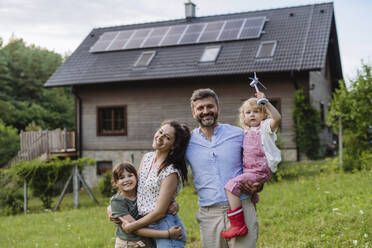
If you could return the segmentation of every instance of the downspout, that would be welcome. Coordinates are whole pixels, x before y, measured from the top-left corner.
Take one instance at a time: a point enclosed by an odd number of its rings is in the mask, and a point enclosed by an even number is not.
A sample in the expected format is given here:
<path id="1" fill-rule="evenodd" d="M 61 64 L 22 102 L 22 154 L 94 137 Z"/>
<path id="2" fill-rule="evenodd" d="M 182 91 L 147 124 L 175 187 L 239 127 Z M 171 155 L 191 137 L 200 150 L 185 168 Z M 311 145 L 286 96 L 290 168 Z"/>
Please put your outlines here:
<path id="1" fill-rule="evenodd" d="M 75 145 L 78 151 L 78 158 L 81 158 L 82 156 L 82 124 L 81 111 L 82 107 L 81 105 L 82 101 L 80 97 L 77 93 L 76 87 L 72 86 L 72 93 L 74 94 L 75 98 L 75 123 L 76 129 L 77 139 L 75 139 Z"/>
<path id="2" fill-rule="evenodd" d="M 295 90 L 299 89 L 299 87 L 297 83 L 296 79 L 294 75 L 295 74 L 294 70 L 291 70 L 290 73 L 290 79 L 293 84 Z"/>

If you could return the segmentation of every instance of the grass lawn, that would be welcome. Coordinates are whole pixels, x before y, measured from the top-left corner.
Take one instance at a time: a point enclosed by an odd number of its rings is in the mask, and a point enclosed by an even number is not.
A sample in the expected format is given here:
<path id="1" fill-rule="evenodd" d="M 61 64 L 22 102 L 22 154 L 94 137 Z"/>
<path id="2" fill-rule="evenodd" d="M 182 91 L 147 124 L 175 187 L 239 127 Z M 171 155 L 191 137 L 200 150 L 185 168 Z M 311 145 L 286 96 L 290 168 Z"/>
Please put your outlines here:
<path id="1" fill-rule="evenodd" d="M 260 231 L 258 247 L 307 247 L 353 247 L 372 248 L 372 171 L 366 171 L 349 174 L 332 172 L 328 167 L 329 162 L 320 162 L 284 164 L 281 168 L 280 181 L 273 181 L 267 184 L 260 196 L 257 212 L 260 223 Z M 30 199 L 30 213 L 26 215 L 22 214 L 16 216 L 0 217 L 0 247 L 8 248 L 37 247 L 114 247 L 114 226 L 109 222 L 105 213 L 105 209 L 109 199 L 100 197 L 98 193 L 94 193 L 102 205 L 96 206 L 86 193 L 82 192 L 80 196 L 80 209 L 73 209 L 72 195 L 67 195 L 63 201 L 60 211 L 54 212 L 41 210 L 41 202 L 37 199 Z M 197 208 L 197 196 L 193 187 L 189 186 L 183 189 L 177 200 L 181 207 L 179 213 L 187 229 L 187 247 L 201 247 L 200 242 L 199 227 L 195 219 Z"/>

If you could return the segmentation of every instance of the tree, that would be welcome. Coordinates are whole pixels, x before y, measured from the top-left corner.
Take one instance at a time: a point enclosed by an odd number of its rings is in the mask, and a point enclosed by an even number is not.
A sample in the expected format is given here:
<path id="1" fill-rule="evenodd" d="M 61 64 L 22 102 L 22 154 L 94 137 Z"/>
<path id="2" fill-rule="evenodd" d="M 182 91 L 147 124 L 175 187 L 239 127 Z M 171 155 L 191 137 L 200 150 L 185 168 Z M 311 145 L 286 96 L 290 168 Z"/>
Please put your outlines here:
<path id="1" fill-rule="evenodd" d="M 19 137 L 16 129 L 12 127 L 8 126 L 7 127 L 1 119 L 0 120 L 0 168 L 2 167 L 16 155 L 19 149 Z"/>
<path id="2" fill-rule="evenodd" d="M 351 82 L 349 90 L 342 81 L 339 89 L 336 89 L 331 102 L 331 107 L 328 114 L 327 123 L 332 126 L 334 130 L 338 130 L 338 119 L 341 118 L 343 131 L 345 155 L 344 158 L 345 170 L 361 169 L 359 161 L 363 153 L 367 151 L 372 152 L 372 148 L 368 131 L 372 128 L 372 110 L 371 106 L 372 102 L 372 87 L 371 66 L 366 64 L 362 63 L 361 69 L 357 73 L 357 78 Z"/>
<path id="3" fill-rule="evenodd" d="M 63 59 L 61 55 L 38 47 L 34 45 L 27 46 L 23 40 L 12 37 L 8 44 L 7 43 L 4 47 L 0 38 L 0 116 L 6 125 L 15 127 L 19 130 L 23 130 L 32 122 L 44 129 L 66 128 L 71 130 L 74 126 L 74 102 L 70 89 L 58 88 L 47 89 L 42 86 L 61 64 Z"/>

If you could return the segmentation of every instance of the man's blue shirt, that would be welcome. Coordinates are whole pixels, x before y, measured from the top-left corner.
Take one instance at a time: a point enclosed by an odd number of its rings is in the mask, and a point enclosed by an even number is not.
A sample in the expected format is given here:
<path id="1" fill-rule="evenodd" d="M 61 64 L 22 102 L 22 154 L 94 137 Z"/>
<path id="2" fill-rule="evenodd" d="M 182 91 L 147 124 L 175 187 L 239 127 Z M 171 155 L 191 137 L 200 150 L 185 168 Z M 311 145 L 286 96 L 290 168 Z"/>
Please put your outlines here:
<path id="1" fill-rule="evenodd" d="M 214 128 L 214 132 L 211 142 L 207 139 L 199 128 L 193 130 L 191 134 L 191 138 L 187 149 L 186 158 L 191 166 L 193 172 L 194 184 L 198 193 L 199 199 L 199 206 L 228 205 L 228 201 L 225 192 L 224 186 L 229 180 L 241 174 L 242 174 L 242 148 L 244 136 L 243 130 L 228 124 L 220 124 Z M 242 195 L 241 199 L 247 198 L 247 195 Z"/>

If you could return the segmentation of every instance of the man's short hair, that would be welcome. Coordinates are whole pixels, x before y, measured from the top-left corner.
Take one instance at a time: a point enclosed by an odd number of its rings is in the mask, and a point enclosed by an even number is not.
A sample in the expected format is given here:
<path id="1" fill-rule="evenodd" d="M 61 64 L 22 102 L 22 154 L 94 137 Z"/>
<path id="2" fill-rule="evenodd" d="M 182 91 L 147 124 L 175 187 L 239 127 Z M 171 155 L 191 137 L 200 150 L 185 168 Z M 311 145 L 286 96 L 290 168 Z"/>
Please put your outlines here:
<path id="1" fill-rule="evenodd" d="M 204 88 L 206 89 L 198 89 L 194 91 L 190 99 L 191 109 L 193 109 L 193 103 L 198 100 L 210 97 L 214 98 L 216 102 L 217 107 L 219 107 L 219 100 L 217 95 L 213 90 L 209 88 Z"/>

